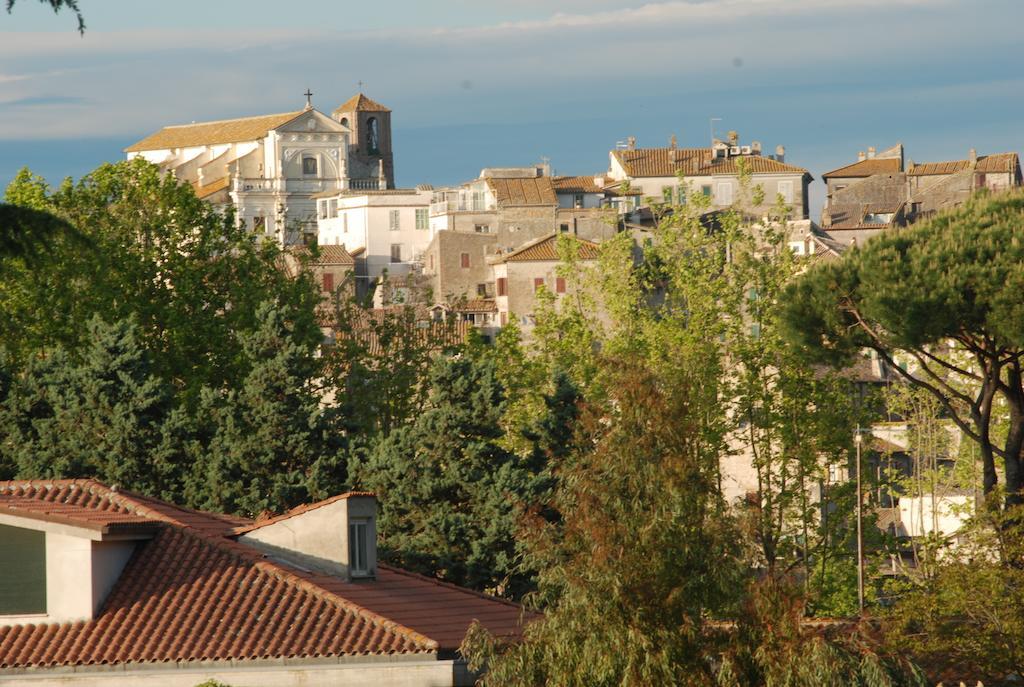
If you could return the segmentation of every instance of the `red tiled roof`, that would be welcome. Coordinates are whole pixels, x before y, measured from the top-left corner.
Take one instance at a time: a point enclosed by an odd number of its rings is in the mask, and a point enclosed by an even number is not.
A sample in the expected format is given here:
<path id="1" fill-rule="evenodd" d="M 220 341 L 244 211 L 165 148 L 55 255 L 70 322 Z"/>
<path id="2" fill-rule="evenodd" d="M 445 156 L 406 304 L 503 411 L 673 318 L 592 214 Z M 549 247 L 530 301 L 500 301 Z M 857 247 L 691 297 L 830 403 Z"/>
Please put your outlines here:
<path id="1" fill-rule="evenodd" d="M 267 133 L 297 118 L 304 111 L 294 111 L 285 113 L 197 123 L 182 125 L 168 126 L 128 147 L 125 152 L 172 149 L 259 140 L 265 137 Z"/>
<path id="2" fill-rule="evenodd" d="M 487 178 L 486 182 L 493 189 L 499 207 L 535 205 L 557 205 L 558 201 L 550 177 L 536 177 L 532 178 Z"/>
<path id="3" fill-rule="evenodd" d="M 115 491 L 89 479 L 0 483 L 0 501 L 19 502 L 32 499 L 87 523 L 97 518 L 137 517 L 158 525 L 155 537 L 139 544 L 94 620 L 57 624 L 37 623 L 0 628 L 0 668 L 14 668 L 214 660 L 325 657 L 355 655 L 423 654 L 434 656 L 438 650 L 456 650 L 470 624 L 477 619 L 497 635 L 518 636 L 524 616 L 520 606 L 381 565 L 375 582 L 349 583 L 340 578 L 306 572 L 264 557 L 263 553 L 229 538 L 234 528 L 250 521 L 181 508 L 149 497 Z"/>
<path id="4" fill-rule="evenodd" d="M 456 311 L 469 313 L 482 312 L 496 312 L 497 308 L 494 299 L 473 299 L 463 302 L 454 304 L 453 307 Z"/>
<path id="5" fill-rule="evenodd" d="M 358 93 L 333 111 L 334 114 L 359 111 L 380 112 L 390 112 L 390 109 L 360 93 Z"/>
<path id="6" fill-rule="evenodd" d="M 1001 153 L 978 157 L 973 171 L 980 173 L 1014 172 L 1020 165 L 1017 153 Z M 918 164 L 912 165 L 906 173 L 910 176 L 920 176 L 952 174 L 963 171 L 971 167 L 971 160 L 956 160 L 950 161 Z"/>
<path id="7" fill-rule="evenodd" d="M 593 193 L 600 194 L 604 192 L 603 188 L 595 183 L 595 176 L 558 176 L 550 178 L 554 189 L 565 193 Z"/>
<path id="8" fill-rule="evenodd" d="M 643 177 L 669 177 L 681 174 L 685 176 L 707 176 L 717 174 L 738 174 L 738 160 L 743 160 L 747 170 L 754 174 L 771 173 L 801 173 L 806 174 L 808 170 L 758 155 L 748 155 L 727 158 L 723 160 L 712 160 L 712 152 L 710 148 L 647 148 L 649 149 L 617 150 L 613 153 L 629 176 L 634 178 Z"/>
<path id="9" fill-rule="evenodd" d="M 501 261 L 512 262 L 539 261 L 560 261 L 557 249 L 558 233 L 553 235 L 528 243 L 514 251 L 501 256 Z M 599 248 L 597 244 L 583 239 L 577 239 L 579 246 L 579 260 L 597 260 L 599 253 Z"/>
<path id="10" fill-rule="evenodd" d="M 900 158 L 870 158 L 833 170 L 822 175 L 823 179 L 834 178 L 859 178 L 871 176 L 877 174 L 890 174 L 900 172 L 902 164 Z"/>

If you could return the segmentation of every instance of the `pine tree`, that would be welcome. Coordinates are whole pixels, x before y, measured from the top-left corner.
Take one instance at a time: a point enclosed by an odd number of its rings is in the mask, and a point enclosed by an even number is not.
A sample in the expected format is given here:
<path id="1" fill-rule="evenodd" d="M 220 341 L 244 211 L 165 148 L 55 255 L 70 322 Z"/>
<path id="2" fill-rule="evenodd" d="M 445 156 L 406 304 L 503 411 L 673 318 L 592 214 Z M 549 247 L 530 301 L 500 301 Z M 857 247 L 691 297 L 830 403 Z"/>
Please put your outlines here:
<path id="1" fill-rule="evenodd" d="M 388 561 L 462 585 L 514 596 L 529 585 L 525 576 L 516 574 L 516 533 L 523 510 L 538 501 L 546 480 L 527 460 L 502 447 L 500 420 L 505 407 L 504 389 L 497 380 L 493 360 L 467 357 L 456 359 L 438 358 L 431 372 L 427 407 L 412 424 L 394 431 L 352 469 L 358 486 L 375 491 L 381 500 L 381 549 Z"/>
<path id="2" fill-rule="evenodd" d="M 96 315 L 87 325 L 89 346 L 78 363 L 61 348 L 31 362 L 24 374 L 12 380 L 10 391 L 0 407 L 0 450 L 4 462 L 14 466 L 19 477 L 90 477 L 160 496 L 173 496 L 179 492 L 183 458 L 182 447 L 184 424 L 182 416 L 173 410 L 171 388 L 151 372 L 151 364 L 138 339 L 137 326 L 131 320 L 107 324 Z"/>
<path id="3" fill-rule="evenodd" d="M 332 431 L 330 411 L 322 407 L 313 387 L 318 367 L 313 348 L 297 336 L 293 324 L 286 319 L 285 310 L 271 302 L 257 308 L 258 329 L 240 335 L 242 349 L 251 369 L 238 388 L 203 389 L 199 405 L 195 463 L 187 490 L 188 501 L 197 506 L 218 511 L 255 515 L 265 510 L 281 511 L 309 500 L 309 478 L 314 465 L 336 455 L 339 447 Z M 344 464 L 334 464 L 341 471 Z"/>

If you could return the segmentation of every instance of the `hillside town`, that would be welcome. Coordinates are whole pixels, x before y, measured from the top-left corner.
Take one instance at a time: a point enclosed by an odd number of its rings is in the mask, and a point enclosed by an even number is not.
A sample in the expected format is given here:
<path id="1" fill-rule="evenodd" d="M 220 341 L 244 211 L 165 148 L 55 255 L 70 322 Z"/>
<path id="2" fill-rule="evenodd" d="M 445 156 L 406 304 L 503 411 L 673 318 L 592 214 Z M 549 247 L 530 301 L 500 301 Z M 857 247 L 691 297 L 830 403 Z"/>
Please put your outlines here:
<path id="1" fill-rule="evenodd" d="M 143 105 L 147 136 L 106 149 L 104 162 L 77 178 L 46 179 L 25 160 L 0 199 L 0 685 L 232 687 L 536 687 L 540 685 L 975 687 L 1024 684 L 1024 184 L 1019 155 L 977 128 L 931 145 L 899 122 L 835 135 L 828 170 L 801 140 L 784 140 L 768 115 L 749 131 L 729 130 L 712 116 L 703 135 L 681 135 L 636 121 L 591 155 L 601 169 L 564 169 L 558 158 L 509 155 L 489 146 L 459 173 L 415 178 L 405 171 L 406 150 L 421 142 L 401 128 L 416 97 L 421 115 L 438 106 L 432 92 L 369 87 L 340 93 L 295 93 L 293 110 L 266 115 L 249 89 L 244 111 L 210 86 L 224 64 L 269 87 L 269 65 L 294 62 L 281 43 L 239 70 L 231 48 L 190 75 L 209 107 Z M 566 36 L 639 22 L 663 48 L 651 16 L 715 26 L 771 19 L 754 0 L 581 10 L 501 10 L 482 32 L 499 47 L 512 36 L 553 27 Z M 455 24 L 424 33 L 353 29 L 344 40 L 406 40 L 454 51 L 474 33 Z M 85 20 L 121 21 L 70 0 L 17 0 L 5 8 L 12 18 L 38 6 L 77 21 L 78 38 L 93 38 Z M 783 14 L 809 21 L 913 10 L 785 6 Z M 638 62 L 630 64 L 631 114 L 667 106 L 645 98 Z M 572 53 L 609 74 L 610 50 Z M 457 86 L 469 99 L 496 92 L 465 78 Z M 0 72 L 0 92 L 27 79 Z M 879 138 L 845 149 L 864 130 Z M 203 121 L 203 111 L 245 115 Z M 276 22 L 266 36 L 290 35 Z M 159 41 L 144 30 L 133 42 Z"/>

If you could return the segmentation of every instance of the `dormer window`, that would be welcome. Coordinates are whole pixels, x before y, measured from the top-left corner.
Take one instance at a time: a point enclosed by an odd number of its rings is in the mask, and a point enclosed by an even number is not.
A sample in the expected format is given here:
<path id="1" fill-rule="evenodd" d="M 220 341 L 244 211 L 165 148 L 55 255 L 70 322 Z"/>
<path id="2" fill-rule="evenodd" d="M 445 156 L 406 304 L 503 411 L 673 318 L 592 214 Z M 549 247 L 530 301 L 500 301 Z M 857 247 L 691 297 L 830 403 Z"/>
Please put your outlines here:
<path id="1" fill-rule="evenodd" d="M 349 523 L 349 570 L 351 576 L 369 576 L 369 552 L 368 548 L 369 534 L 369 522 L 365 520 L 354 520 Z"/>
<path id="2" fill-rule="evenodd" d="M 318 172 L 317 158 L 311 156 L 307 156 L 302 158 L 303 175 L 310 176 L 316 176 Z"/>

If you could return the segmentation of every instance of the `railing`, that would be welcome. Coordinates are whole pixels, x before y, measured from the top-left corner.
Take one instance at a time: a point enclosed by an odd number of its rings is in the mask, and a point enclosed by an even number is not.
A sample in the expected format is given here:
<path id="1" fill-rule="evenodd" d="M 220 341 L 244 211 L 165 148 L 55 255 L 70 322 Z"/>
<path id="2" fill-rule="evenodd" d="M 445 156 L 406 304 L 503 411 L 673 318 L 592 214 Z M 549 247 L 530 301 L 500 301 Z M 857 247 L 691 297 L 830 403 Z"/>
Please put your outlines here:
<path id="1" fill-rule="evenodd" d="M 377 179 L 351 179 L 349 182 L 349 189 L 354 190 L 381 190 L 380 181 Z"/>
<path id="2" fill-rule="evenodd" d="M 431 216 L 443 215 L 456 212 L 486 212 L 493 211 L 496 206 L 492 203 L 487 203 L 483 201 L 474 202 L 454 201 L 433 202 L 430 206 L 430 212 Z"/>

